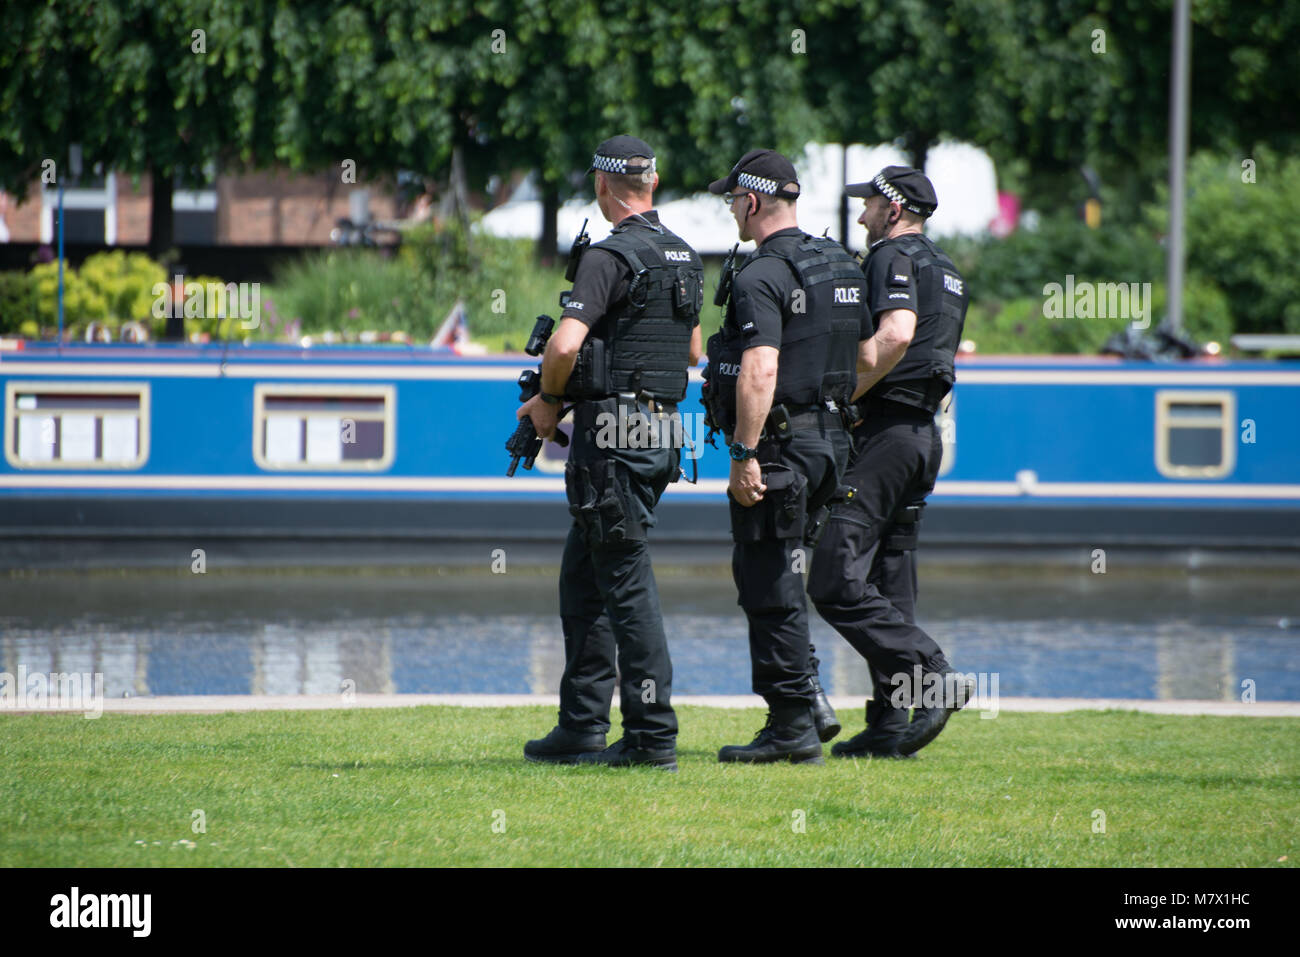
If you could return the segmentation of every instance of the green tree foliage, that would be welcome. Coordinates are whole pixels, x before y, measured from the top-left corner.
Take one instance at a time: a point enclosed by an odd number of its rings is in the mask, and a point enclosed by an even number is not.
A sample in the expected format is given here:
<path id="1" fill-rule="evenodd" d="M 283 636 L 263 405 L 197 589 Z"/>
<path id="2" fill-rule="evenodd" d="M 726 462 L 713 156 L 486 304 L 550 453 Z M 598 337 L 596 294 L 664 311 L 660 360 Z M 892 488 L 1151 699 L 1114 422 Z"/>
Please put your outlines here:
<path id="1" fill-rule="evenodd" d="M 1227 296 L 1238 333 L 1300 333 L 1300 234 L 1300 158 L 1282 155 L 1263 146 L 1251 157 L 1228 158 L 1207 153 L 1194 156 L 1188 168 L 1189 198 L 1186 213 L 1186 251 L 1189 274 L 1215 284 Z M 1159 201 L 1147 210 L 1148 219 L 1159 232 L 1167 228 L 1167 190 L 1161 189 Z"/>
<path id="2" fill-rule="evenodd" d="M 1033 205 L 1061 209 L 1082 199 L 1078 167 L 1091 164 L 1107 183 L 1108 216 L 1131 219 L 1165 176 L 1171 0 L 815 0 L 795 5 L 766 0 L 225 0 L 54 0 L 9 6 L 0 47 L 0 184 L 21 192 L 37 177 L 42 159 L 65 161 L 70 143 L 82 144 L 87 164 L 154 175 L 159 197 L 169 196 L 172 176 L 195 179 L 206 164 L 335 169 L 352 159 L 361 184 L 406 168 L 443 181 L 459 156 L 470 187 L 480 188 L 491 174 L 535 168 L 551 201 L 590 187 L 581 176 L 593 145 L 616 132 L 635 131 L 660 151 L 664 188 L 696 190 L 754 145 L 796 152 L 811 138 L 831 142 L 899 141 L 919 163 L 931 145 L 946 136 L 983 145 Z M 1300 74 L 1300 5 L 1278 0 L 1193 2 L 1192 147 L 1251 154 L 1259 145 L 1285 153 L 1300 146 L 1294 79 Z"/>

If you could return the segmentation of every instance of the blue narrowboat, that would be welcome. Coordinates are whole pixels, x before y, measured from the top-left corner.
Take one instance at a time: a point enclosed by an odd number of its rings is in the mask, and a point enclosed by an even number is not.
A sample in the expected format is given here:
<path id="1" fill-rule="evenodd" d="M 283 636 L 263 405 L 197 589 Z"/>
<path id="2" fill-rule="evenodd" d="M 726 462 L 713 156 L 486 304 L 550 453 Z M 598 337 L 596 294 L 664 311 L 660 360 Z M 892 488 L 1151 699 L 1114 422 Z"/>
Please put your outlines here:
<path id="1" fill-rule="evenodd" d="M 0 535 L 12 541 L 119 540 L 198 534 L 257 540 L 558 540 L 567 528 L 563 483 L 564 448 L 547 443 L 534 468 L 507 479 L 504 441 L 513 429 L 519 371 L 537 364 L 527 356 L 462 357 L 449 350 L 384 345 L 95 344 L 63 345 L 12 340 L 0 347 L 4 456 L 0 469 Z M 938 545 L 1011 545 L 1300 548 L 1300 361 L 1198 359 L 1171 364 L 1102 357 L 961 357 L 957 385 L 941 418 L 945 447 L 942 472 L 926 518 L 926 542 Z M 726 454 L 705 443 L 696 369 L 684 404 L 685 477 L 664 496 L 657 541 L 727 541 Z"/>

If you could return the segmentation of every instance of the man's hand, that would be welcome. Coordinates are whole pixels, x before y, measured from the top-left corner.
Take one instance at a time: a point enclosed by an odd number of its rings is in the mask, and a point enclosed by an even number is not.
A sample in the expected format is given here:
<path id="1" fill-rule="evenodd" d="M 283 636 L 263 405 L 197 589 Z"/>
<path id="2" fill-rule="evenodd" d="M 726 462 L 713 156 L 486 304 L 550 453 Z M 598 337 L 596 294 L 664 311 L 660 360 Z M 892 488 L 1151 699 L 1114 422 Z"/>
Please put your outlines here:
<path id="1" fill-rule="evenodd" d="M 553 439 L 559 419 L 560 405 L 545 403 L 539 395 L 533 397 L 517 409 L 516 418 L 521 420 L 526 416 L 531 419 L 535 430 L 542 439 Z"/>
<path id="2" fill-rule="evenodd" d="M 729 490 L 733 498 L 744 507 L 751 507 L 761 501 L 766 488 L 762 481 L 761 469 L 756 459 L 751 458 L 744 461 L 732 460 L 730 473 Z"/>

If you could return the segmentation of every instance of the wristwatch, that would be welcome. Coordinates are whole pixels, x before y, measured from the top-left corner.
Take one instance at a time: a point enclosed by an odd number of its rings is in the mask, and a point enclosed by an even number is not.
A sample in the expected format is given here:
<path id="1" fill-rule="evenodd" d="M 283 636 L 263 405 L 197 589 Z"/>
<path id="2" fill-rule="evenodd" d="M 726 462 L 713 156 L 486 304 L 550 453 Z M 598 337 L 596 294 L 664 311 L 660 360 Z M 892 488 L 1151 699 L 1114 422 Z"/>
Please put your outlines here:
<path id="1" fill-rule="evenodd" d="M 731 458 L 736 461 L 744 461 L 752 458 L 756 458 L 758 451 L 754 448 L 750 448 L 739 442 L 735 442 L 729 446 L 729 453 Z"/>
<path id="2" fill-rule="evenodd" d="M 562 403 L 562 397 L 543 392 L 539 392 L 540 397 L 544 403 L 552 405 L 558 405 Z"/>

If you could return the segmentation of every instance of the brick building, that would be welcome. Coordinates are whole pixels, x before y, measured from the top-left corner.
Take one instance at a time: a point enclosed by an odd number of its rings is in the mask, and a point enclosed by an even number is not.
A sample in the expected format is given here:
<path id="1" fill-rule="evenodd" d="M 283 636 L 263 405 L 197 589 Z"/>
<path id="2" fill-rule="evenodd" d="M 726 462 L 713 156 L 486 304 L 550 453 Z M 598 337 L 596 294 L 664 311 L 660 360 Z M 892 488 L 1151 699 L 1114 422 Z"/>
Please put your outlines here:
<path id="1" fill-rule="evenodd" d="M 341 183 L 337 171 L 308 176 L 275 170 L 234 175 L 218 175 L 210 188 L 195 191 L 177 190 L 173 197 L 175 246 L 231 245 L 292 246 L 327 245 L 331 231 L 339 218 L 356 218 L 357 193 L 364 193 L 372 220 L 391 220 L 399 214 L 391 182 L 376 187 Z M 151 191 L 149 175 L 134 177 L 110 173 L 101 177 L 88 176 L 64 191 L 65 239 L 67 243 L 142 246 L 149 242 Z M 24 203 L 0 192 L 0 214 L 12 243 L 54 243 L 57 239 L 57 189 L 44 188 L 34 183 Z"/>

